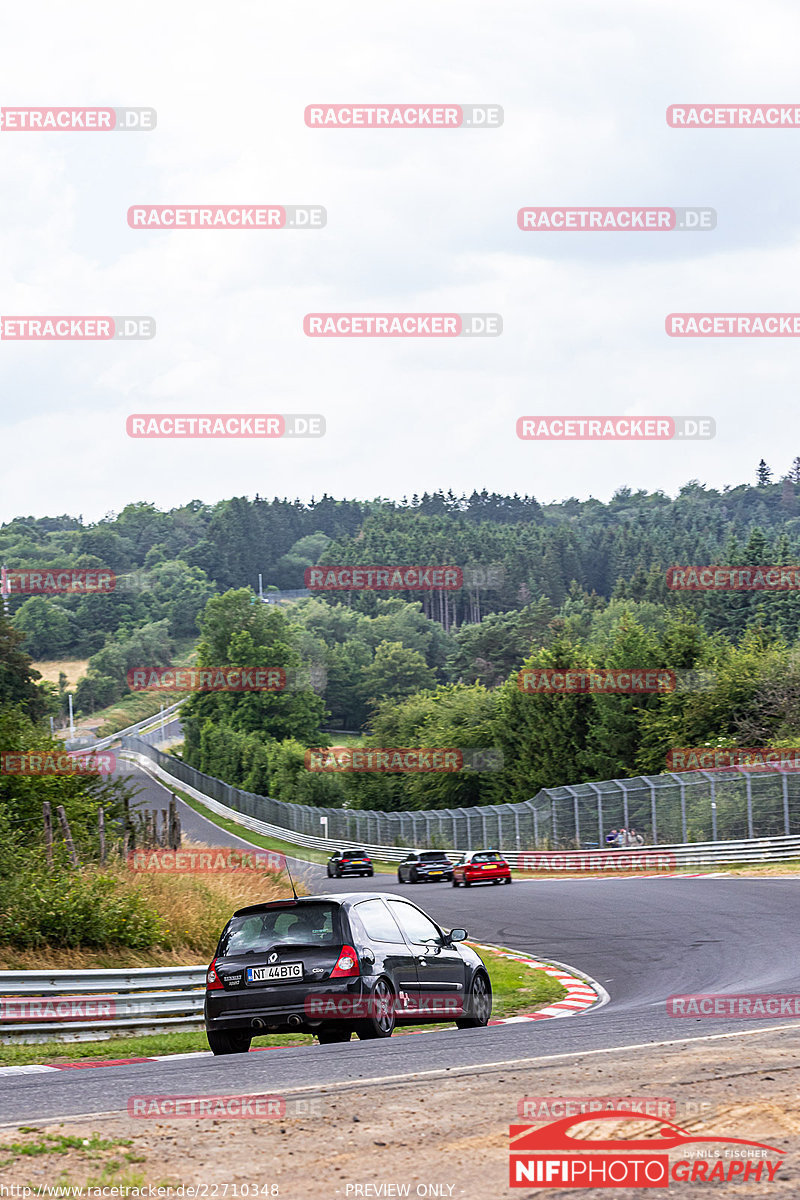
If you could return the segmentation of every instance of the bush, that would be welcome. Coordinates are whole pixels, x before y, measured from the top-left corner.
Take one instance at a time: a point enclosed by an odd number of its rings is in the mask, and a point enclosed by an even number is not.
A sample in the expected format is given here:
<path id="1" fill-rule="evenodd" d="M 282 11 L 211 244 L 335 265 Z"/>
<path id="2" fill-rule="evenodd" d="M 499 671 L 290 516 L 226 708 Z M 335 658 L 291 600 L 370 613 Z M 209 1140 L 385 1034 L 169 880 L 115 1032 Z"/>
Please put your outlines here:
<path id="1" fill-rule="evenodd" d="M 127 888 L 112 876 L 91 870 L 77 871 L 68 869 L 49 873 L 44 869 L 30 868 L 4 880 L 0 895 L 0 942 L 20 947 L 48 946 L 69 948 L 115 946 L 141 950 L 168 942 L 166 924 L 138 891 Z"/>

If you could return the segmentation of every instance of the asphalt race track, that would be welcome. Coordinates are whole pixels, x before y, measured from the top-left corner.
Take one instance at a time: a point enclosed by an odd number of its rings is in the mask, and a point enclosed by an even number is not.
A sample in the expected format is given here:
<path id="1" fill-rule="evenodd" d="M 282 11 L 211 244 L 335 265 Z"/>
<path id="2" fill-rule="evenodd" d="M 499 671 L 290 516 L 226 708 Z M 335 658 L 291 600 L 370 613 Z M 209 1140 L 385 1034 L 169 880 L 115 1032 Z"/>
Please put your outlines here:
<path id="1" fill-rule="evenodd" d="M 464 925 L 474 939 L 531 952 L 578 968 L 602 984 L 611 996 L 608 1004 L 592 1012 L 564 1019 L 504 1025 L 469 1031 L 450 1029 L 370 1043 L 300 1047 L 218 1058 L 202 1057 L 5 1077 L 0 1095 L 0 1122 L 125 1111 L 128 1096 L 147 1094 L 223 1094 L 271 1092 L 377 1080 L 542 1058 L 542 1071 L 559 1067 L 557 1056 L 778 1027 L 781 1021 L 721 1018 L 677 1019 L 666 1016 L 665 999 L 672 994 L 707 992 L 800 993 L 800 879 L 680 878 L 515 882 L 511 887 L 491 886 L 455 889 L 446 884 L 398 885 L 395 876 L 329 881 L 323 868 L 304 868 L 305 884 L 313 891 L 401 891 L 446 926 Z M 182 826 L 189 837 L 217 845 L 247 844 L 221 833 L 181 803 Z M 147 779 L 139 803 L 163 808 L 166 790 Z"/>

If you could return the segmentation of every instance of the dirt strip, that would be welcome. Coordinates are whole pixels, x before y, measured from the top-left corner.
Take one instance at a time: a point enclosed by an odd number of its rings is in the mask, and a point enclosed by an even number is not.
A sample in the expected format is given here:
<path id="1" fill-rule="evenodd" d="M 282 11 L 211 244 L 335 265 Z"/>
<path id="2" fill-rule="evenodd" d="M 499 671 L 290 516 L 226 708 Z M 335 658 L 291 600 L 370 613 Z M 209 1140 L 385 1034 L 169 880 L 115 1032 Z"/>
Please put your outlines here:
<path id="1" fill-rule="evenodd" d="M 522 1197 L 606 1196 L 614 1200 L 631 1200 L 642 1188 L 509 1188 L 509 1124 L 532 1122 L 517 1111 L 523 1097 L 542 1098 L 532 1103 L 544 1121 L 565 1115 L 556 1098 L 652 1098 L 651 1111 L 664 1115 L 695 1136 L 713 1134 L 765 1142 L 782 1150 L 783 1163 L 772 1182 L 689 1183 L 672 1181 L 668 1189 L 646 1189 L 647 1197 L 783 1197 L 794 1200 L 800 1195 L 800 1029 L 788 1029 L 684 1045 L 595 1054 L 529 1066 L 508 1066 L 465 1073 L 446 1072 L 432 1079 L 365 1086 L 355 1085 L 287 1095 L 285 1115 L 266 1119 L 133 1119 L 128 1116 L 70 1120 L 36 1127 L 22 1134 L 10 1128 L 0 1130 L 0 1177 L 4 1184 L 96 1183 L 140 1185 L 201 1185 L 199 1198 L 247 1195 L 277 1195 L 285 1200 L 409 1196 L 480 1200 L 504 1195 Z M 116 1149 L 90 1153 L 79 1147 L 34 1157 L 8 1154 L 9 1142 L 42 1143 L 44 1135 L 134 1139 L 124 1156 Z M 592 1118 L 581 1126 L 580 1137 L 657 1137 L 660 1121 L 644 1114 L 624 1123 Z M 671 1151 L 671 1162 L 697 1155 L 698 1146 Z M 725 1156 L 724 1143 L 711 1143 L 710 1152 Z"/>

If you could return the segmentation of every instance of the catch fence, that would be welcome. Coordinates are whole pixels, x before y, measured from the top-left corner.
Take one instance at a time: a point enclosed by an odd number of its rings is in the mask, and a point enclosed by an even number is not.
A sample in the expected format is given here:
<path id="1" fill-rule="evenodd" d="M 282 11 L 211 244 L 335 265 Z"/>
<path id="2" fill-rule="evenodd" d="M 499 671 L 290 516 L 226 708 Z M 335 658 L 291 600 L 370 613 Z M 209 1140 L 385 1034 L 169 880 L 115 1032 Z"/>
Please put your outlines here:
<path id="1" fill-rule="evenodd" d="M 603 847 L 612 829 L 635 829 L 649 846 L 800 836 L 800 772 L 738 768 L 721 771 L 697 771 L 587 783 L 541 790 L 535 797 L 522 802 L 453 809 L 385 812 L 293 804 L 248 792 L 211 777 L 136 737 L 122 737 L 122 748 L 147 757 L 180 783 L 190 786 L 240 814 L 300 835 L 349 845 L 470 850 L 487 847 L 509 852 L 532 849 L 573 849 Z"/>

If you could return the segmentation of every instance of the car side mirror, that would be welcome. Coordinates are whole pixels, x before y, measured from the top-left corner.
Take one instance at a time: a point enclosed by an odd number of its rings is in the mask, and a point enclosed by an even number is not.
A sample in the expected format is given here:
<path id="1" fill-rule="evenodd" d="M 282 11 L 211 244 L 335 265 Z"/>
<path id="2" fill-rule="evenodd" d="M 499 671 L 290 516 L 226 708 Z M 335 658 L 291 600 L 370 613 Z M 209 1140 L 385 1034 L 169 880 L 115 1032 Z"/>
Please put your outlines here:
<path id="1" fill-rule="evenodd" d="M 468 935 L 467 931 L 462 928 L 455 928 L 450 931 L 446 938 L 447 942 L 452 944 L 453 943 L 465 941 L 467 939 Z"/>

